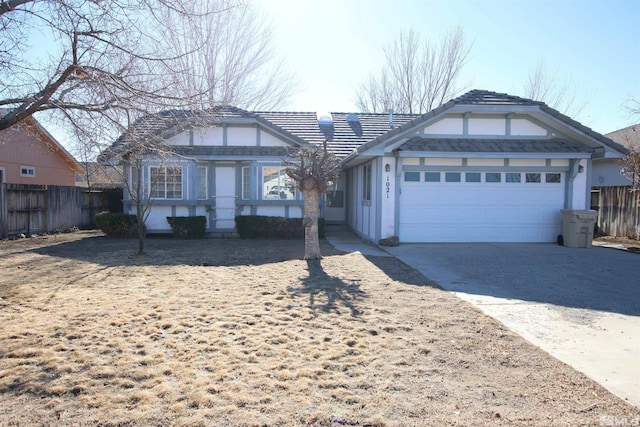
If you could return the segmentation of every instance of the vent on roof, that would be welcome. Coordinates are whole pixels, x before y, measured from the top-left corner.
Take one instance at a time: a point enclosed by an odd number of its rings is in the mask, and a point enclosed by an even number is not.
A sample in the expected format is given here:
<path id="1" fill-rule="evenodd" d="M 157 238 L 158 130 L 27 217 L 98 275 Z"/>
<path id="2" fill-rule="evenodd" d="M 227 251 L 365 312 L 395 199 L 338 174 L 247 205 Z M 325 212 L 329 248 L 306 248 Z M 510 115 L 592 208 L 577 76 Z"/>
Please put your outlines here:
<path id="1" fill-rule="evenodd" d="M 333 125 L 333 120 L 332 116 L 330 112 L 317 112 L 317 120 L 320 125 Z"/>
<path id="2" fill-rule="evenodd" d="M 361 137 L 363 134 L 362 127 L 361 123 L 357 114 L 352 113 L 347 116 L 346 120 L 348 124 L 356 136 Z"/>

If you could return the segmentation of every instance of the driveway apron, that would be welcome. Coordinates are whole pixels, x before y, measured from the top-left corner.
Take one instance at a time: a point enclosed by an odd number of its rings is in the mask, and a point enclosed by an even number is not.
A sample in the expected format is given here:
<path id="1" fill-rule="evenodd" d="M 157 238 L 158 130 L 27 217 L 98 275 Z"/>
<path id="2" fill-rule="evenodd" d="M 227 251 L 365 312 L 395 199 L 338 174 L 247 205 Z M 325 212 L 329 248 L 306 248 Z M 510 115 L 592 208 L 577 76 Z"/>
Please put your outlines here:
<path id="1" fill-rule="evenodd" d="M 621 398 L 640 408 L 640 255 L 609 248 L 572 249 L 552 244 L 403 244 L 398 247 L 386 248 L 388 252 L 464 300 L 469 302 L 548 353 L 587 375 Z"/>

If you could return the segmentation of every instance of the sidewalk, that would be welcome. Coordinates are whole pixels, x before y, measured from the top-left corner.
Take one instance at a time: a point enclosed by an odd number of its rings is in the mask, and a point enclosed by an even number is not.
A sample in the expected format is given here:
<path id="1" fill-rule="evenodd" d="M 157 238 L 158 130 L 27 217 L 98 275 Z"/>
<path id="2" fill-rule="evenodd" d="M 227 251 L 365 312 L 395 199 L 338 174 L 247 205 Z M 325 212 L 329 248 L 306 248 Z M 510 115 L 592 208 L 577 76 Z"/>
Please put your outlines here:
<path id="1" fill-rule="evenodd" d="M 346 228 L 346 226 L 326 226 L 326 238 L 329 243 L 337 249 L 346 252 L 357 252 L 365 255 L 390 257 L 390 254 L 376 246 L 359 238 L 354 232 Z"/>

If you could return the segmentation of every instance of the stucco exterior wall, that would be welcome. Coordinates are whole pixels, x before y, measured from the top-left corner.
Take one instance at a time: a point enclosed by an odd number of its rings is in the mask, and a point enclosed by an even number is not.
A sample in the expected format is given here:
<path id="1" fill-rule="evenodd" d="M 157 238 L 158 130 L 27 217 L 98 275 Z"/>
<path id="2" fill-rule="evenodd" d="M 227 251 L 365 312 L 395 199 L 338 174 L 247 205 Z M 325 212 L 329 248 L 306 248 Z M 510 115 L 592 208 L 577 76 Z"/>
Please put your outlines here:
<path id="1" fill-rule="evenodd" d="M 8 183 L 23 184 L 57 185 L 62 186 L 75 186 L 75 171 L 59 152 L 48 142 L 42 140 L 36 132 L 24 130 L 18 125 L 0 132 L 0 168 L 3 168 L 4 182 Z M 31 176 L 21 176 L 21 166 L 29 167 L 35 173 Z"/>

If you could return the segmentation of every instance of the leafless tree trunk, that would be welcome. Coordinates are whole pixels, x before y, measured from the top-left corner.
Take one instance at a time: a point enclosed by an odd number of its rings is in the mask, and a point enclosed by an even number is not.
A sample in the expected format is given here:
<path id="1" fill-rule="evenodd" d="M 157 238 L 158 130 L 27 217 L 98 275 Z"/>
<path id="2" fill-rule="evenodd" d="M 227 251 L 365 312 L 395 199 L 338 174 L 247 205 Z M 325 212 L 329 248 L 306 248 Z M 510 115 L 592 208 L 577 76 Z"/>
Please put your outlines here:
<path id="1" fill-rule="evenodd" d="M 310 145 L 299 149 L 291 156 L 297 159 L 296 161 L 285 161 L 284 165 L 288 166 L 286 174 L 296 182 L 297 189 L 302 192 L 304 199 L 304 212 L 303 225 L 305 229 L 305 252 L 304 259 L 308 260 L 321 258 L 318 231 L 318 221 L 321 195 L 325 193 L 330 183 L 339 179 L 341 171 L 339 161 L 336 157 L 326 150 L 326 140 L 323 147 Z"/>
<path id="2" fill-rule="evenodd" d="M 524 95 L 527 98 L 544 102 L 551 107 L 570 117 L 577 119 L 589 103 L 587 97 L 578 85 L 567 77 L 560 76 L 557 70 L 550 72 L 543 61 L 540 61 L 536 67 L 530 71 L 527 79 L 523 85 Z"/>
<path id="3" fill-rule="evenodd" d="M 418 33 L 412 30 L 400 34 L 397 40 L 384 49 L 385 62 L 381 70 L 376 74 L 370 74 L 366 81 L 356 93 L 356 107 L 365 112 L 385 112 L 391 109 L 399 113 L 424 113 L 442 104 L 455 96 L 459 90 L 457 83 L 460 72 L 469 59 L 471 48 L 462 29 L 458 27 L 451 30 L 438 42 L 427 40 L 423 41 Z"/>

